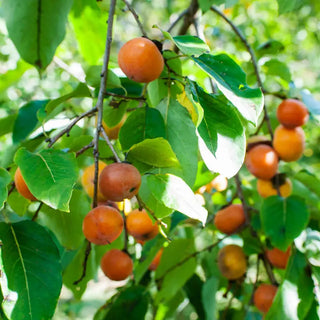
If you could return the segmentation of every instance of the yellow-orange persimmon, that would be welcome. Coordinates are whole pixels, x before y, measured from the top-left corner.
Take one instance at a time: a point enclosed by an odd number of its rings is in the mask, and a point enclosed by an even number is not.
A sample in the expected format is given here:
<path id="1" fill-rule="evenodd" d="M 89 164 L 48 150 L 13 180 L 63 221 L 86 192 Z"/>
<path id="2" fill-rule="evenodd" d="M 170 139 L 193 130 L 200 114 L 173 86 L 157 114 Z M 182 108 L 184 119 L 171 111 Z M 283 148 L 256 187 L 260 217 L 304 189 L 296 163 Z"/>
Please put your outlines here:
<path id="1" fill-rule="evenodd" d="M 238 204 L 232 204 L 222 209 L 217 212 L 214 218 L 214 223 L 217 229 L 222 232 L 227 234 L 231 234 L 237 230 L 240 226 L 244 224 L 246 219 L 245 216 L 244 210 L 242 205 Z"/>
<path id="2" fill-rule="evenodd" d="M 141 183 L 141 176 L 139 172 L 133 165 L 126 163 L 114 163 L 105 167 L 102 171 L 99 177 L 99 188 L 102 194 L 108 199 L 115 202 L 121 201 L 125 199 L 130 199 L 138 193 Z"/>
<path id="3" fill-rule="evenodd" d="M 100 266 L 102 270 L 107 277 L 112 280 L 119 281 L 124 280 L 132 274 L 133 268 L 133 262 L 129 255 L 121 250 L 116 249 L 112 249 L 105 253 L 101 260 Z"/>
<path id="4" fill-rule="evenodd" d="M 245 273 L 247 269 L 247 265 L 246 258 L 243 251 L 241 247 L 231 244 L 232 245 L 227 245 L 221 249 L 218 254 L 218 267 L 223 276 L 230 280 L 234 280 L 242 277 Z"/>
<path id="5" fill-rule="evenodd" d="M 300 126 L 292 129 L 285 128 L 285 127 L 281 125 L 276 128 L 274 133 L 273 144 L 275 150 L 279 156 L 283 161 L 289 162 L 298 160 L 302 156 L 305 146 L 305 135 L 303 130 Z"/>
<path id="6" fill-rule="evenodd" d="M 270 196 L 277 195 L 277 189 L 272 180 L 266 180 L 258 179 L 257 184 L 257 190 L 260 195 L 260 196 L 265 198 Z M 284 182 L 285 183 L 280 184 L 279 187 L 279 191 L 281 196 L 283 197 L 287 197 L 291 194 L 292 190 L 292 184 L 290 180 L 291 179 L 286 178 Z"/>
<path id="7" fill-rule="evenodd" d="M 83 221 L 83 227 L 82 225 L 83 232 L 88 241 L 98 245 L 102 245 L 110 243 L 119 237 L 123 229 L 124 224 L 123 219 L 121 215 L 118 210 L 110 206 L 98 206 L 90 211 L 85 217 Z"/>
<path id="8" fill-rule="evenodd" d="M 129 234 L 133 236 L 135 239 L 142 240 L 142 241 L 149 240 L 153 238 L 158 234 L 159 230 L 159 228 L 157 224 L 152 221 L 152 220 L 144 209 L 140 211 L 139 209 L 136 209 L 131 212 L 130 212 L 126 218 L 126 228 Z"/>
<path id="9" fill-rule="evenodd" d="M 289 258 L 291 254 L 291 247 L 287 247 L 289 248 L 285 251 L 283 251 L 277 248 L 269 249 L 271 250 L 266 250 L 265 254 L 270 263 L 275 267 L 281 269 L 285 269 L 287 265 Z"/>
<path id="10" fill-rule="evenodd" d="M 95 168 L 95 164 L 92 164 L 84 169 L 83 173 L 81 177 L 81 183 L 84 189 L 89 196 L 89 197 L 93 198 L 94 192 L 94 182 Z M 99 183 L 98 185 L 98 191 L 97 198 L 99 202 L 103 202 L 107 200 L 107 198 L 100 192 L 99 187 Z M 101 171 L 108 165 L 101 161 L 100 161 L 98 163 L 98 179 L 101 172 Z"/>
<path id="11" fill-rule="evenodd" d="M 269 284 L 262 284 L 255 290 L 254 295 L 254 304 L 261 312 L 266 313 L 267 313 L 271 306 L 277 291 L 277 287 L 273 285 Z"/>
<path id="12" fill-rule="evenodd" d="M 252 174 L 258 178 L 266 180 L 270 179 L 277 173 L 278 167 L 278 158 L 277 154 L 273 148 L 268 145 L 264 144 L 259 144 L 250 149 L 246 154 L 245 163 L 248 169 Z"/>
<path id="13" fill-rule="evenodd" d="M 121 69 L 131 80 L 138 82 L 147 83 L 157 79 L 160 75 L 164 67 L 164 60 L 161 53 L 155 44 L 150 40 L 146 38 L 140 37 L 141 38 L 136 38 L 129 41 L 123 45 L 118 54 L 118 62 Z"/>
<path id="14" fill-rule="evenodd" d="M 21 171 L 19 167 L 18 167 L 15 173 L 14 180 L 16 189 L 23 197 L 32 201 L 33 201 L 37 200 L 30 191 L 21 173 Z"/>
<path id="15" fill-rule="evenodd" d="M 307 108 L 301 101 L 294 99 L 284 99 L 279 105 L 277 109 L 277 117 L 280 123 L 284 126 L 288 128 L 295 128 L 295 127 L 304 125 L 307 121 L 309 117 L 309 113 Z"/>

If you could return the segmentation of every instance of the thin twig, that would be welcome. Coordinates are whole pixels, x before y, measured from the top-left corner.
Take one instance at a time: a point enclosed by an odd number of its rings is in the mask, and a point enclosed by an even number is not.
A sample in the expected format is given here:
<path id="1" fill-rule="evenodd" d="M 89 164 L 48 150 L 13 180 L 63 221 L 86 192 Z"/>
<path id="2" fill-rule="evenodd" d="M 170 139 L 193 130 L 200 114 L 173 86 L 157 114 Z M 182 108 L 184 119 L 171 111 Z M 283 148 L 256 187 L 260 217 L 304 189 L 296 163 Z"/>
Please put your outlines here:
<path id="1" fill-rule="evenodd" d="M 200 254 L 206 251 L 210 251 L 211 250 L 215 247 L 221 242 L 225 239 L 231 235 L 227 235 L 220 239 L 216 242 L 206 247 L 187 256 L 178 263 L 172 266 L 166 270 L 166 272 L 157 280 L 162 280 L 165 276 L 173 270 L 182 265 L 190 259 L 195 257 Z"/>
<path id="2" fill-rule="evenodd" d="M 251 46 L 238 27 L 222 12 L 214 6 L 213 5 L 210 9 L 221 17 L 228 23 L 235 33 L 240 39 L 242 43 L 243 43 L 247 50 L 250 55 L 254 70 L 257 80 L 258 84 L 264 94 L 265 90 L 265 89 L 259 72 L 257 60 L 254 52 Z M 270 133 L 271 139 L 273 139 L 273 132 L 270 121 L 269 115 L 265 104 L 264 106 L 264 120 L 266 121 L 269 133 Z"/>
<path id="3" fill-rule="evenodd" d="M 261 260 L 263 261 L 264 265 L 266 271 L 270 281 L 272 284 L 277 286 L 278 284 L 278 283 L 275 278 L 270 262 L 267 259 L 264 254 L 261 254 Z"/>
<path id="4" fill-rule="evenodd" d="M 110 92 L 106 92 L 105 94 L 106 96 L 110 96 L 120 98 L 124 100 L 131 100 L 144 101 L 147 99 L 144 97 L 137 97 L 125 96 L 117 94 Z"/>
<path id="5" fill-rule="evenodd" d="M 95 160 L 94 190 L 93 203 L 93 207 L 97 207 L 97 190 L 98 178 L 99 146 L 99 139 L 102 126 L 103 112 L 103 103 L 105 95 L 107 82 L 108 78 L 108 68 L 110 57 L 112 38 L 113 23 L 115 12 L 116 0 L 111 0 L 110 6 L 109 10 L 107 35 L 105 51 L 102 68 L 100 86 L 97 101 L 95 108 L 97 109 L 98 113 L 98 118 L 97 122 L 96 133 L 94 141 L 94 148 L 93 152 Z"/>
<path id="6" fill-rule="evenodd" d="M 82 154 L 87 150 L 93 147 L 94 145 L 93 141 L 90 142 L 90 143 L 83 147 L 79 150 L 76 152 L 76 157 L 80 156 Z"/>
<path id="7" fill-rule="evenodd" d="M 13 191 L 15 189 L 15 185 L 14 180 L 12 183 L 11 181 L 11 186 L 8 192 L 8 198 L 9 196 Z"/>
<path id="8" fill-rule="evenodd" d="M 107 144 L 111 150 L 116 160 L 116 162 L 120 163 L 122 162 L 115 149 L 114 148 L 114 147 L 105 131 L 103 127 L 101 129 L 101 133 Z"/>
<path id="9" fill-rule="evenodd" d="M 129 10 L 132 14 L 137 23 L 140 30 L 144 37 L 148 38 L 147 34 L 143 27 L 141 23 L 138 15 L 134 9 L 128 2 L 127 0 L 123 0 L 123 1 L 126 5 Z"/>
<path id="10" fill-rule="evenodd" d="M 40 211 L 43 204 L 43 202 L 41 202 L 38 207 L 33 216 L 31 220 L 34 221 L 36 220 L 38 216 Z"/>
<path id="11" fill-rule="evenodd" d="M 188 8 L 186 9 L 179 14 L 178 16 L 173 22 L 167 30 L 168 33 L 169 31 L 169 34 L 172 30 L 183 17 L 187 14 L 188 10 Z"/>
<path id="12" fill-rule="evenodd" d="M 52 138 L 47 139 L 47 142 L 49 142 L 48 147 L 48 148 L 53 147 L 51 146 L 64 135 L 69 133 L 70 131 L 80 120 L 97 112 L 97 108 L 95 107 L 90 110 L 85 112 L 78 116 L 63 130 L 55 136 Z"/>
<path id="13" fill-rule="evenodd" d="M 87 240 L 86 239 L 87 243 L 86 249 L 85 251 L 85 255 L 82 266 L 83 266 L 83 270 L 81 275 L 79 279 L 73 282 L 73 285 L 77 285 L 79 283 L 84 279 L 86 275 L 87 265 L 88 259 L 91 252 L 92 247 L 91 246 L 91 242 L 90 242 Z"/>

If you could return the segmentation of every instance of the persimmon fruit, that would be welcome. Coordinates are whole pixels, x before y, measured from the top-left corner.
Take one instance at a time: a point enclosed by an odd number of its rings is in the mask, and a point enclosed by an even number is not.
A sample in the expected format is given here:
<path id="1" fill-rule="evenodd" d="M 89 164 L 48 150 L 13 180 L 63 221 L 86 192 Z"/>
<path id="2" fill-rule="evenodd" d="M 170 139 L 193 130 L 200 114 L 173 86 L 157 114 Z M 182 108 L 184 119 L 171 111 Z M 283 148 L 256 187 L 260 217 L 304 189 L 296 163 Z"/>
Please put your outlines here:
<path id="1" fill-rule="evenodd" d="M 262 284 L 255 290 L 253 298 L 254 304 L 261 312 L 266 313 L 267 313 L 271 306 L 277 291 L 277 287 L 275 285 L 267 284 Z"/>
<path id="2" fill-rule="evenodd" d="M 33 196 L 33 195 L 29 189 L 21 173 L 21 171 L 19 167 L 18 167 L 15 173 L 14 180 L 15 186 L 17 190 L 23 197 L 32 201 L 38 200 Z"/>
<path id="3" fill-rule="evenodd" d="M 277 109 L 277 117 L 280 123 L 287 128 L 295 128 L 295 127 L 304 125 L 307 121 L 309 117 L 309 113 L 307 107 L 300 101 L 296 99 L 284 99 L 279 105 Z"/>
<path id="4" fill-rule="evenodd" d="M 281 269 L 286 269 L 286 268 L 289 258 L 291 254 L 291 247 L 287 247 L 289 248 L 285 251 L 283 251 L 277 248 L 269 249 L 271 250 L 266 250 L 265 254 L 270 263 L 275 267 Z"/>
<path id="5" fill-rule="evenodd" d="M 129 234 L 135 238 L 135 239 L 144 241 L 149 240 L 153 238 L 158 234 L 159 230 L 159 228 L 157 224 L 152 221 L 148 214 L 144 209 L 140 211 L 139 209 L 136 209 L 131 212 L 130 212 L 126 218 L 126 228 Z"/>
<path id="6" fill-rule="evenodd" d="M 258 178 L 266 180 L 271 179 L 276 173 L 278 169 L 278 156 L 273 148 L 265 144 L 258 144 L 249 150 L 246 155 L 245 162 L 247 168 L 252 174 Z"/>
<path id="7" fill-rule="evenodd" d="M 163 252 L 163 248 L 161 248 L 157 253 L 149 266 L 148 269 L 152 271 L 156 270 L 161 260 L 161 259 Z"/>
<path id="8" fill-rule="evenodd" d="M 85 236 L 87 240 L 95 244 L 100 245 L 108 244 L 112 242 L 119 237 L 123 229 L 124 224 L 123 219 L 121 215 L 118 210 L 110 206 L 98 206 L 90 211 L 85 217 L 83 221 L 82 229 Z"/>
<path id="9" fill-rule="evenodd" d="M 118 202 L 126 199 L 130 199 L 138 193 L 141 183 L 141 176 L 139 172 L 133 165 L 126 163 L 114 163 L 105 167 L 102 171 L 99 177 L 99 187 L 102 194 L 109 200 Z"/>
<path id="10" fill-rule="evenodd" d="M 214 218 L 214 223 L 217 229 L 222 232 L 227 234 L 231 234 L 235 232 L 240 226 L 244 224 L 246 219 L 245 216 L 244 210 L 242 205 L 238 204 L 232 204 L 222 209 L 217 212 Z"/>
<path id="11" fill-rule="evenodd" d="M 140 37 L 131 40 L 125 43 L 121 48 L 118 54 L 118 63 L 121 69 L 126 75 L 130 79 L 137 82 L 146 83 L 150 82 L 158 78 L 162 72 L 164 65 L 164 60 L 162 55 L 157 46 L 150 40 L 146 38 Z"/>
<path id="12" fill-rule="evenodd" d="M 247 263 L 245 255 L 241 247 L 231 244 L 226 246 L 219 250 L 218 257 L 218 267 L 223 276 L 230 280 L 235 280 L 241 278 L 245 273 L 247 269 Z"/>
<path id="13" fill-rule="evenodd" d="M 274 133 L 273 146 L 278 155 L 279 155 L 280 159 L 286 162 L 296 161 L 302 156 L 305 146 L 305 135 L 303 130 L 300 126 L 292 129 L 289 129 L 281 125 L 279 125 L 276 129 Z"/>
<path id="14" fill-rule="evenodd" d="M 93 198 L 94 194 L 94 182 L 95 168 L 95 164 L 93 164 L 85 168 L 81 177 L 81 183 L 85 191 L 89 196 L 89 197 Z M 100 192 L 99 187 L 99 183 L 98 185 L 98 189 L 97 198 L 98 202 L 103 202 L 107 200 L 107 198 Z M 107 166 L 107 164 L 99 160 L 98 165 L 98 182 L 99 180 L 99 176 L 103 168 Z"/>
<path id="15" fill-rule="evenodd" d="M 277 195 L 277 190 L 276 186 L 272 180 L 266 180 L 258 179 L 257 184 L 257 190 L 261 197 L 265 198 L 270 196 Z M 279 189 L 280 195 L 283 197 L 289 197 L 292 191 L 292 184 L 290 180 L 291 179 L 286 178 L 284 182 L 285 183 L 279 184 Z"/>
<path id="16" fill-rule="evenodd" d="M 132 274 L 133 268 L 133 262 L 128 254 L 118 249 L 111 249 L 104 254 L 101 260 L 100 266 L 104 274 L 110 279 L 116 281 L 126 280 L 125 279 Z"/>

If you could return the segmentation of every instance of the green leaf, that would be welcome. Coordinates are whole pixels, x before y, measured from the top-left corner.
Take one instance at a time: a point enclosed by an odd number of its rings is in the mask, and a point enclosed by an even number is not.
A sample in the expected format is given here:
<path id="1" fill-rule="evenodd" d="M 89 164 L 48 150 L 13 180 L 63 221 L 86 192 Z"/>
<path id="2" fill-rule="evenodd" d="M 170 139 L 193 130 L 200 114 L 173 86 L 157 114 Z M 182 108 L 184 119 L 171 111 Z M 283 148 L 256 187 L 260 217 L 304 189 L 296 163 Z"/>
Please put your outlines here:
<path id="1" fill-rule="evenodd" d="M 198 37 L 189 35 L 177 35 L 179 36 L 175 36 L 172 38 L 174 42 L 179 49 L 182 53 L 187 55 L 194 56 L 194 55 L 198 56 L 211 50 L 209 48 L 208 46 L 203 40 Z"/>
<path id="2" fill-rule="evenodd" d="M 107 126 L 111 128 L 115 126 L 121 121 L 125 114 L 128 107 L 129 108 L 131 104 L 132 106 L 132 102 L 121 102 L 118 107 L 115 108 L 110 106 L 111 105 L 104 106 L 103 111 L 103 120 Z"/>
<path id="3" fill-rule="evenodd" d="M 319 197 L 320 197 L 320 186 L 318 182 L 319 180 L 316 176 L 306 170 L 301 170 L 300 172 L 296 173 L 295 172 L 294 178 L 304 184 L 308 189 Z"/>
<path id="4" fill-rule="evenodd" d="M 145 287 L 141 286 L 132 286 L 122 291 L 118 296 L 113 299 L 112 304 L 106 307 L 99 310 L 94 317 L 94 320 L 100 320 L 98 319 L 109 320 L 121 319 L 140 320 L 145 319 L 146 314 L 148 310 L 149 300 L 149 296 L 147 291 Z"/>
<path id="5" fill-rule="evenodd" d="M 213 276 L 208 279 L 207 280 L 204 284 L 202 288 L 202 299 L 204 307 L 205 313 L 205 319 L 208 320 L 217 320 L 218 318 L 218 309 L 216 297 L 216 294 L 219 288 L 219 282 L 218 278 Z"/>
<path id="6" fill-rule="evenodd" d="M 225 54 L 214 55 L 208 54 L 204 54 L 196 58 L 192 58 L 198 65 L 201 68 L 213 78 L 216 82 L 218 87 L 230 102 L 237 108 L 244 118 L 256 125 L 260 114 L 262 112 L 264 101 L 262 93 L 260 89 L 252 89 L 246 85 L 246 76 L 244 72 L 235 61 Z"/>
<path id="7" fill-rule="evenodd" d="M 257 47 L 256 51 L 258 55 L 262 56 L 270 54 L 278 54 L 284 50 L 285 48 L 285 46 L 280 42 L 276 40 L 271 39 L 263 43 Z"/>
<path id="8" fill-rule="evenodd" d="M 200 8 L 203 12 L 204 13 L 209 10 L 212 5 L 217 4 L 217 0 L 198 0 Z M 220 1 L 221 3 L 221 0 Z"/>
<path id="9" fill-rule="evenodd" d="M 17 214 L 17 215 L 22 216 L 26 213 L 30 204 L 30 200 L 29 200 L 25 198 L 16 191 L 13 191 L 9 196 L 7 201 L 12 210 Z"/>
<path id="10" fill-rule="evenodd" d="M 184 289 L 190 302 L 193 306 L 198 315 L 199 319 L 205 319 L 205 313 L 202 301 L 203 301 L 202 298 L 201 294 L 203 287 L 204 283 L 203 282 L 197 274 L 194 274 L 187 282 L 184 287 Z"/>
<path id="11" fill-rule="evenodd" d="M 168 141 L 163 138 L 157 138 L 153 139 L 146 139 L 139 143 L 132 146 L 129 150 L 127 156 L 130 162 L 132 158 L 146 164 L 157 167 L 171 167 L 180 166 L 176 156 L 171 147 Z"/>
<path id="12" fill-rule="evenodd" d="M 264 72 L 268 75 L 277 76 L 288 82 L 292 81 L 291 80 L 291 74 L 289 69 L 287 65 L 284 63 L 276 59 L 270 59 L 264 63 L 263 68 Z"/>
<path id="13" fill-rule="evenodd" d="M 13 114 L 8 116 L 0 119 L 0 137 L 7 134 L 12 132 L 16 118 L 17 118 L 17 114 Z"/>
<path id="14" fill-rule="evenodd" d="M 53 315 L 59 297 L 62 284 L 61 268 L 59 252 L 49 233 L 42 227 L 36 223 L 31 221 L 24 221 L 12 224 L 0 223 L 0 237 L 3 243 L 1 251 L 4 268 L 8 282 L 8 286 L 10 290 L 17 292 L 18 298 L 11 315 L 11 320 L 20 319 L 30 320 L 37 319 L 51 319 Z"/>
<path id="15" fill-rule="evenodd" d="M 37 116 L 39 120 L 39 121 L 44 122 L 49 120 L 56 116 L 56 114 L 60 112 L 60 108 L 56 108 L 59 106 L 63 103 L 72 98 L 87 97 L 91 97 L 91 93 L 88 87 L 83 83 L 79 83 L 75 90 L 67 94 L 56 99 L 51 100 L 46 106 L 46 107 L 43 111 L 43 109 L 39 110 Z"/>
<path id="16" fill-rule="evenodd" d="M 314 291 L 314 285 L 311 277 L 309 273 L 307 262 L 303 254 L 298 251 L 296 251 L 290 259 L 285 276 L 284 280 L 280 287 L 270 309 L 265 318 L 267 320 L 293 320 L 308 319 L 310 318 L 305 318 L 311 308 L 314 298 L 313 289 Z"/>
<path id="17" fill-rule="evenodd" d="M 128 117 L 126 121 L 120 130 L 119 135 L 119 139 L 123 150 L 127 150 L 137 143 L 141 142 L 145 139 L 151 139 L 161 137 L 165 137 L 165 128 L 163 119 L 159 111 L 153 108 L 140 108 L 135 111 L 131 113 Z"/>
<path id="18" fill-rule="evenodd" d="M 19 110 L 18 115 L 15 121 L 13 129 L 13 134 L 12 138 L 14 143 L 17 143 L 27 138 L 39 124 L 38 122 L 37 115 L 38 110 L 43 109 L 43 111 L 49 100 L 36 100 L 29 103 L 23 106 Z"/>
<path id="19" fill-rule="evenodd" d="M 283 198 L 276 196 L 265 198 L 261 210 L 261 215 L 262 225 L 266 235 L 270 238 L 272 245 L 284 251 L 285 251 L 292 242 L 301 232 L 307 225 L 309 218 L 309 213 L 304 201 L 300 198 L 296 196 L 291 196 L 287 198 Z"/>
<path id="20" fill-rule="evenodd" d="M 86 74 L 86 83 L 91 86 L 96 88 L 100 88 L 101 76 L 102 66 L 91 66 L 87 69 Z M 109 70 L 108 69 L 107 84 L 107 88 L 111 89 L 114 88 L 122 88 L 121 82 L 119 78 L 113 71 Z"/>
<path id="21" fill-rule="evenodd" d="M 194 98 L 199 102 L 202 107 L 204 112 L 203 119 L 198 128 L 199 138 L 200 152 L 206 165 L 211 171 L 219 173 L 229 178 L 233 176 L 238 172 L 242 165 L 244 160 L 246 148 L 246 141 L 244 129 L 238 116 L 233 107 L 229 105 L 227 100 L 221 96 L 206 94 L 203 89 L 195 83 L 189 83 L 193 88 Z"/>
<path id="22" fill-rule="evenodd" d="M 156 271 L 156 279 L 163 279 L 161 284 L 161 288 L 158 292 L 155 298 L 155 303 L 158 304 L 164 301 L 167 301 L 174 297 L 175 293 L 179 291 L 194 272 L 196 267 L 196 259 L 193 257 L 188 258 L 195 250 L 193 240 L 189 239 L 178 239 L 171 242 L 169 246 L 164 249 L 160 263 Z"/>
<path id="23" fill-rule="evenodd" d="M 0 168 L 0 209 L 2 209 L 5 201 L 6 201 L 8 195 L 8 191 L 7 187 L 11 180 L 11 177 L 8 171 L 2 168 Z"/>
<path id="24" fill-rule="evenodd" d="M 294 11 L 300 8 L 305 2 L 304 0 L 277 0 L 278 4 L 278 7 L 279 15 L 289 12 Z"/>
<path id="25" fill-rule="evenodd" d="M 91 210 L 91 206 L 89 201 L 85 194 L 78 190 L 73 190 L 72 197 L 70 203 L 70 212 L 68 213 L 56 210 L 53 209 L 47 206 L 42 207 L 38 219 L 40 223 L 52 231 L 60 242 L 60 244 L 68 250 L 73 250 L 78 249 L 84 240 L 84 236 L 82 230 L 82 224 L 83 220 L 87 213 Z"/>
<path id="26" fill-rule="evenodd" d="M 176 176 L 169 174 L 157 174 L 155 175 L 151 175 L 147 177 L 147 183 L 154 197 L 159 201 L 163 203 L 167 207 L 179 211 L 184 214 L 193 219 L 200 220 L 204 226 L 207 218 L 207 210 L 201 206 L 193 192 L 184 181 L 180 178 Z"/>
<path id="27" fill-rule="evenodd" d="M 145 204 L 155 213 L 156 217 L 160 219 L 170 215 L 173 211 L 173 209 L 171 209 L 165 206 L 162 202 L 155 198 L 148 186 L 147 177 L 147 175 L 143 175 L 142 178 L 142 182 L 139 191 L 139 195 L 142 199 Z"/>
<path id="28" fill-rule="evenodd" d="M 198 140 L 196 134 L 196 129 L 194 124 L 188 111 L 175 100 L 170 100 L 164 99 L 158 107 L 162 115 L 165 120 L 167 137 L 166 137 L 178 159 L 181 166 L 181 169 L 170 172 L 181 177 L 182 177 L 187 184 L 192 187 L 195 181 L 197 172 L 198 150 Z"/>
<path id="29" fill-rule="evenodd" d="M 48 0 L 31 1 L 7 0 L 3 0 L 3 11 L 9 35 L 16 47 L 20 55 L 25 61 L 42 69 L 46 68 L 52 59 L 58 46 L 64 38 L 68 14 L 72 4 L 72 0 L 58 0 L 54 1 Z"/>
<path id="30" fill-rule="evenodd" d="M 54 209 L 58 209 L 64 211 L 69 211 L 69 203 L 73 187 L 78 178 L 78 173 L 77 166 L 74 154 L 70 154 L 57 150 L 49 149 L 41 151 L 37 153 L 31 153 L 25 149 L 21 148 L 16 152 L 15 161 L 20 168 L 27 185 L 32 193 L 35 197 Z"/>

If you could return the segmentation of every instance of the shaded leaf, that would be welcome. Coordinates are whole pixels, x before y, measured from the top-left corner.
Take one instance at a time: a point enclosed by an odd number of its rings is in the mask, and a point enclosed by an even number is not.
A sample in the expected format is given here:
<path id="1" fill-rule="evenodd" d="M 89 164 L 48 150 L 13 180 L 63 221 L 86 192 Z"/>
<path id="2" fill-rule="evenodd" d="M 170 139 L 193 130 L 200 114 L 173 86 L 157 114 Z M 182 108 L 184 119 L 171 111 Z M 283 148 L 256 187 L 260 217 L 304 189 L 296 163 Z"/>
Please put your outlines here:
<path id="1" fill-rule="evenodd" d="M 8 189 L 7 187 L 11 180 L 11 177 L 8 171 L 2 168 L 0 168 L 0 208 L 1 210 L 3 206 L 5 201 L 6 201 L 8 193 Z"/>
<path id="2" fill-rule="evenodd" d="M 59 297 L 62 284 L 61 268 L 59 252 L 49 233 L 41 226 L 31 221 L 23 221 L 11 224 L 0 223 L 0 237 L 3 243 L 1 251 L 4 268 L 8 282 L 9 289 L 18 293 L 18 298 L 11 315 L 12 320 L 27 319 L 25 320 L 42 319 L 51 319 L 53 315 Z"/>

